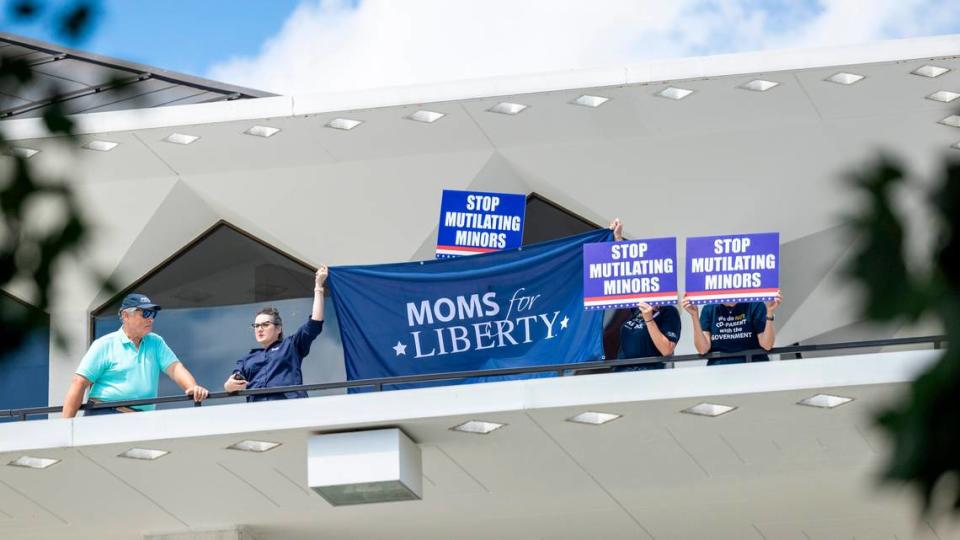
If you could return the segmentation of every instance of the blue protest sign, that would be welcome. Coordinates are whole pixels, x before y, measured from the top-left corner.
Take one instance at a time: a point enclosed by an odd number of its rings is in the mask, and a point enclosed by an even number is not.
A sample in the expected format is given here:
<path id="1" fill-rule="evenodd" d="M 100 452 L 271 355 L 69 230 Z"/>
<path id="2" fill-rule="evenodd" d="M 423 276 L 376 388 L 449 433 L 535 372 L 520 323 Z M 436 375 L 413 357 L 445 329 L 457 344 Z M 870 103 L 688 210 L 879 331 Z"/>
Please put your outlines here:
<path id="1" fill-rule="evenodd" d="M 526 195 L 449 190 L 443 190 L 436 253 L 436 258 L 444 258 L 493 252 L 522 246 L 523 226 L 526 204 Z"/>
<path id="2" fill-rule="evenodd" d="M 328 278 L 341 333 L 348 380 L 419 374 L 463 371 L 559 363 L 571 363 L 601 359 L 603 312 L 582 310 L 582 247 L 585 243 L 610 240 L 611 232 L 605 229 L 507 251 L 469 257 L 421 262 L 331 268 Z M 465 381 L 450 381 L 441 384 L 457 384 Z"/>
<path id="3" fill-rule="evenodd" d="M 686 297 L 696 304 L 762 301 L 772 299 L 779 291 L 778 277 L 779 263 L 779 233 L 749 234 L 688 238 L 686 242 Z"/>
<path id="4" fill-rule="evenodd" d="M 584 308 L 588 310 L 613 308 L 634 307 L 643 302 L 653 305 L 675 304 L 678 298 L 676 271 L 676 238 L 653 239 L 587 244 L 583 247 L 583 258 Z"/>

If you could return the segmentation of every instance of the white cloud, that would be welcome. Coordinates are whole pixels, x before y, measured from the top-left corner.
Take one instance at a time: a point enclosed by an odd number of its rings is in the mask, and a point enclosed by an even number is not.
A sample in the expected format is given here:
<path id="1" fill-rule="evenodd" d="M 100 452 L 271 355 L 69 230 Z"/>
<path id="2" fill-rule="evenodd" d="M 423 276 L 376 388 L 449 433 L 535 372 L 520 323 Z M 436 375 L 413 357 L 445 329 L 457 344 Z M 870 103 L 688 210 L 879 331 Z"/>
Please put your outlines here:
<path id="1" fill-rule="evenodd" d="M 590 3 L 579 0 L 365 0 L 357 5 L 341 0 L 304 1 L 287 20 L 279 34 L 266 42 L 257 57 L 231 59 L 213 67 L 208 74 L 211 79 L 287 94 L 364 89 L 627 64 L 645 60 L 764 49 L 830 46 L 956 31 L 960 10 L 949 0 L 825 0 L 805 3 L 788 1 L 760 4 L 755 0 L 596 0 Z"/>

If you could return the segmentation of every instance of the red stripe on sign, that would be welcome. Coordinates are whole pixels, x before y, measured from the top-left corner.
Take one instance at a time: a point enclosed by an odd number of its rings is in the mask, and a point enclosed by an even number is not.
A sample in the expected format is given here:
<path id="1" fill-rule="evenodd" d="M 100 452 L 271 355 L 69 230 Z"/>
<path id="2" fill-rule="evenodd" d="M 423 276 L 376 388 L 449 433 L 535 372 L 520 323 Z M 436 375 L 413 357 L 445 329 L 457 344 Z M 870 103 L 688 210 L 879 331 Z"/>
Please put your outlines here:
<path id="1" fill-rule="evenodd" d="M 585 297 L 583 301 L 615 300 L 639 298 L 657 297 L 677 295 L 677 291 L 668 291 L 666 292 L 650 293 L 608 296 L 590 297 Z"/>
<path id="2" fill-rule="evenodd" d="M 484 253 L 500 251 L 497 249 L 474 247 L 454 246 L 450 246 L 438 245 L 436 250 L 443 250 L 460 251 L 480 253 Z"/>
<path id="3" fill-rule="evenodd" d="M 734 289 L 713 291 L 695 292 L 686 292 L 686 295 L 693 296 L 711 296 L 735 294 L 740 294 L 775 293 L 779 292 L 779 288 L 769 288 L 767 289 Z"/>

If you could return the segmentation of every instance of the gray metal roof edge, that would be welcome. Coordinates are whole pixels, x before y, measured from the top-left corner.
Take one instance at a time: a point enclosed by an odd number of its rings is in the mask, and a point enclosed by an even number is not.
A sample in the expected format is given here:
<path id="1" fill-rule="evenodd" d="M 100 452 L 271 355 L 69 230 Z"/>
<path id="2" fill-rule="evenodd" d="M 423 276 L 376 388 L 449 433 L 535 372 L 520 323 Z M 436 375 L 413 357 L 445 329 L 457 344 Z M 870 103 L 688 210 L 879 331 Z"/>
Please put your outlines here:
<path id="1" fill-rule="evenodd" d="M 237 93 L 249 97 L 257 98 L 262 97 L 274 97 L 278 95 L 273 93 L 224 83 L 143 64 L 118 59 L 60 46 L 50 43 L 5 32 L 0 32 L 0 41 L 5 41 L 12 44 L 34 49 L 54 55 L 66 54 L 68 57 L 134 73 L 151 73 L 154 77 L 189 86 L 229 94 Z"/>
<path id="2" fill-rule="evenodd" d="M 469 100 L 488 100 L 528 94 L 632 85 L 665 84 L 684 80 L 723 77 L 771 75 L 775 73 L 866 64 L 898 64 L 960 58 L 960 33 L 832 47 L 755 51 L 703 57 L 664 59 L 604 68 L 591 68 L 371 89 L 284 95 L 265 98 L 142 109 L 73 114 L 79 133 L 90 134 L 273 118 L 313 115 L 401 106 L 409 106 Z M 5 136 L 10 140 L 40 139 L 50 136 L 40 118 L 22 118 L 3 121 Z"/>

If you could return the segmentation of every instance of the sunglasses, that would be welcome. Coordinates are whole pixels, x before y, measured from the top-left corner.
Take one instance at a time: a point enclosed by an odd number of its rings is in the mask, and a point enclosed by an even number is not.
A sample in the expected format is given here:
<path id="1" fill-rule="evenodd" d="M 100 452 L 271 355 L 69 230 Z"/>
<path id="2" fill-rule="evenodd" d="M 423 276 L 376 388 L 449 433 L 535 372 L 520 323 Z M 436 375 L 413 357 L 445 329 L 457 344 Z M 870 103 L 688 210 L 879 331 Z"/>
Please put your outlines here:
<path id="1" fill-rule="evenodd" d="M 143 318 L 147 319 L 151 319 L 155 318 L 157 314 L 157 310 L 147 309 L 139 309 L 140 312 Z"/>

